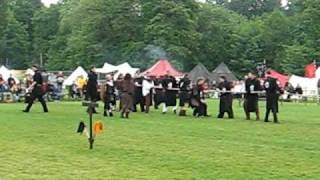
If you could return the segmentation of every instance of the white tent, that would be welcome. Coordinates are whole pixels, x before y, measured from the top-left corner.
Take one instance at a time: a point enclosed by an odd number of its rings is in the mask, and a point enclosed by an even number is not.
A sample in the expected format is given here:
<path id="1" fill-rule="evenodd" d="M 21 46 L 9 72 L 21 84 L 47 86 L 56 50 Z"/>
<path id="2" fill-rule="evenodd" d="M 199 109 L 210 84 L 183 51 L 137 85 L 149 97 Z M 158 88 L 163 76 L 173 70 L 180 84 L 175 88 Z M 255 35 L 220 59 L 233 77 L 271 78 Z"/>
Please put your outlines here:
<path id="1" fill-rule="evenodd" d="M 65 86 L 69 86 L 73 84 L 78 78 L 79 76 L 83 76 L 86 80 L 88 78 L 88 74 L 87 73 L 83 68 L 79 66 L 78 68 L 77 66 L 77 69 L 73 71 L 71 75 L 64 81 L 63 85 Z"/>
<path id="2" fill-rule="evenodd" d="M 318 67 L 318 69 L 316 71 L 316 78 L 320 79 L 320 67 Z"/>
<path id="3" fill-rule="evenodd" d="M 121 64 L 117 66 L 116 65 L 116 70 L 117 72 L 114 77 L 115 78 L 116 78 L 121 74 L 125 75 L 126 74 L 128 73 L 132 75 L 133 77 L 139 70 L 138 68 L 134 68 L 130 66 L 130 64 L 126 62 L 126 63 Z"/>
<path id="4" fill-rule="evenodd" d="M 116 66 L 113 65 L 108 63 L 105 63 L 103 67 L 102 68 L 98 68 L 95 70 L 99 73 L 106 73 L 104 74 L 110 73 L 116 71 Z"/>
<path id="5" fill-rule="evenodd" d="M 11 74 L 12 74 L 9 69 L 8 70 L 5 66 L 1 66 L 0 69 L 0 73 L 5 81 L 7 81 Z M 16 83 L 17 83 L 21 82 L 15 77 L 12 77 L 15 79 Z"/>
<path id="6" fill-rule="evenodd" d="M 303 91 L 303 95 L 308 96 L 313 96 L 317 95 L 317 86 L 318 78 L 307 78 L 294 75 L 292 75 L 289 80 L 289 84 L 290 83 L 294 86 L 292 87 L 297 87 L 298 84 L 302 87 Z"/>

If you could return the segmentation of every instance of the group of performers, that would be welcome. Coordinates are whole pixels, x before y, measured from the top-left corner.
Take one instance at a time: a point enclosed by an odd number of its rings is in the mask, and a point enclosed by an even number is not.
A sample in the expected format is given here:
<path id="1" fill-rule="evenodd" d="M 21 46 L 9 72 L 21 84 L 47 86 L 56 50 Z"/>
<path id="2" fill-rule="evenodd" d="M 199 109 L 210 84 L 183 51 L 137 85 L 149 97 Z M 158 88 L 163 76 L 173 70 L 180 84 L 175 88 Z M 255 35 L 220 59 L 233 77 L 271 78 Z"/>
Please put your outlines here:
<path id="1" fill-rule="evenodd" d="M 122 118 L 129 118 L 130 112 L 137 112 L 137 106 L 139 106 L 141 112 L 149 113 L 152 104 L 156 110 L 162 105 L 162 113 L 166 114 L 171 107 L 173 112 L 182 116 L 186 116 L 186 108 L 191 107 L 193 111 L 192 115 L 196 117 L 209 117 L 207 107 L 208 106 L 205 99 L 206 95 L 212 91 L 218 92 L 220 99 L 218 118 L 224 118 L 224 114 L 227 113 L 230 119 L 234 119 L 234 114 L 232 105 L 234 96 L 233 87 L 233 83 L 229 81 L 223 76 L 220 77 L 217 89 L 213 90 L 208 90 L 208 85 L 205 79 L 199 78 L 196 83 L 192 83 L 187 74 L 177 82 L 176 78 L 169 75 L 159 78 L 154 78 L 150 77 L 146 74 L 132 78 L 131 74 L 119 75 L 115 81 L 113 76 L 108 74 L 104 83 L 98 86 L 98 77 L 94 66 L 89 71 L 88 76 L 86 100 L 95 102 L 101 99 L 104 103 L 104 111 L 102 115 L 112 117 L 116 107 L 116 103 L 118 99 L 120 100 L 119 109 Z M 266 98 L 266 107 L 265 122 L 269 122 L 269 113 L 273 112 L 273 118 L 275 123 L 279 122 L 277 117 L 279 96 L 281 92 L 276 79 L 269 77 L 265 79 L 263 83 L 253 74 L 249 73 L 245 79 L 244 108 L 247 120 L 250 120 L 250 113 L 256 113 L 256 120 L 260 120 L 260 113 L 258 103 L 260 94 L 265 94 Z M 37 98 L 41 103 L 45 112 L 48 112 L 46 104 L 42 97 L 41 90 L 42 80 L 38 66 L 33 67 L 35 72 L 34 79 L 32 86 L 32 98 L 24 112 L 29 112 L 34 100 Z M 177 104 L 177 96 L 179 100 L 179 104 Z M 94 109 L 93 113 L 98 113 Z"/>

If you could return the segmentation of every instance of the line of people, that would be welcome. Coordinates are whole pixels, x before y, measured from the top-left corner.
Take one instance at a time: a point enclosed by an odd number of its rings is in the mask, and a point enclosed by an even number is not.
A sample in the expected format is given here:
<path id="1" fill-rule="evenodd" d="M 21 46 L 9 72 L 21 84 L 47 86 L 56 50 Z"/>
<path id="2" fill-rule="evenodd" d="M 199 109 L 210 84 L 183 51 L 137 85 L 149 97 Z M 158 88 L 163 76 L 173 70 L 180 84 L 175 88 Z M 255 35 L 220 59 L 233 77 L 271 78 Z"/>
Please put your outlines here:
<path id="1" fill-rule="evenodd" d="M 174 77 L 168 75 L 160 78 L 150 78 L 147 73 L 145 76 L 138 76 L 133 79 L 129 73 L 124 76 L 120 75 L 115 82 L 111 74 L 106 76 L 106 81 L 101 87 L 100 96 L 102 101 L 105 103 L 104 108 L 104 116 L 113 116 L 113 111 L 116 106 L 117 96 L 120 101 L 120 107 L 121 117 L 125 117 L 128 118 L 130 112 L 137 112 L 137 106 L 140 107 L 141 112 L 149 113 L 150 107 L 153 103 L 155 109 L 159 109 L 160 105 L 162 105 L 162 113 L 166 114 L 172 107 L 172 111 L 182 116 L 186 116 L 186 109 L 189 105 L 193 110 L 192 115 L 198 117 L 209 117 L 205 97 L 210 90 L 208 90 L 206 80 L 201 78 L 193 85 L 187 74 L 178 82 Z M 279 87 L 276 79 L 269 77 L 265 79 L 262 87 L 260 81 L 254 74 L 249 73 L 245 80 L 244 109 L 246 115 L 246 119 L 250 121 L 250 113 L 256 113 L 256 120 L 260 120 L 260 115 L 258 103 L 260 94 L 263 93 L 266 95 L 266 110 L 265 121 L 269 122 L 269 115 L 272 111 L 275 123 L 279 122 L 277 117 L 278 109 L 278 103 L 279 97 L 282 92 Z M 232 91 L 233 87 L 233 83 L 228 81 L 225 77 L 222 76 L 216 90 L 220 95 L 220 100 L 218 118 L 223 118 L 226 112 L 231 120 L 234 118 L 234 114 L 232 106 L 234 92 Z M 92 74 L 95 74 L 93 79 L 95 87 L 97 85 L 96 78 L 97 76 L 94 72 L 94 68 L 89 72 L 88 88 L 90 83 Z M 94 89 L 93 97 L 95 93 L 98 89 Z M 179 104 L 177 104 L 177 96 L 179 100 Z M 88 91 L 90 95 L 90 87 Z M 97 97 L 93 99 L 98 99 Z"/>
<path id="2" fill-rule="evenodd" d="M 130 74 L 121 75 L 115 80 L 111 74 L 106 75 L 106 81 L 98 86 L 98 76 L 93 66 L 88 73 L 88 79 L 86 89 L 86 100 L 95 102 L 101 100 L 104 102 L 104 111 L 102 115 L 112 117 L 115 109 L 117 100 L 119 100 L 121 118 L 129 118 L 130 112 L 136 112 L 139 105 L 142 112 L 149 113 L 150 108 L 153 104 L 156 110 L 162 105 L 162 113 L 166 114 L 171 107 L 173 112 L 182 116 L 186 116 L 186 108 L 191 107 L 193 111 L 192 115 L 196 117 L 209 117 L 208 112 L 208 106 L 205 99 L 207 93 L 210 93 L 206 80 L 200 78 L 196 83 L 192 83 L 187 74 L 183 78 L 178 81 L 173 77 L 168 75 L 158 78 L 151 78 L 147 74 L 133 78 Z M 276 79 L 269 77 L 265 79 L 262 87 L 260 80 L 254 74 L 249 73 L 245 80 L 244 109 L 246 115 L 246 119 L 250 121 L 250 113 L 256 113 L 256 120 L 260 120 L 260 115 L 258 103 L 259 99 L 259 94 L 266 93 L 266 110 L 265 121 L 269 122 L 269 115 L 272 111 L 275 123 L 279 122 L 277 117 L 278 109 L 278 102 L 281 92 Z M 218 118 L 224 118 L 224 114 L 228 113 L 228 118 L 233 119 L 234 115 L 232 104 L 234 95 L 233 88 L 233 83 L 228 81 L 225 76 L 221 76 L 216 90 L 219 94 L 220 100 Z M 41 85 L 43 81 L 41 74 L 37 66 L 33 66 L 35 73 L 33 78 L 34 82 L 31 86 L 32 88 L 32 98 L 24 112 L 29 112 L 34 100 L 38 98 L 42 105 L 45 112 L 49 112 L 40 92 Z M 177 96 L 179 100 L 179 104 L 177 104 Z"/>

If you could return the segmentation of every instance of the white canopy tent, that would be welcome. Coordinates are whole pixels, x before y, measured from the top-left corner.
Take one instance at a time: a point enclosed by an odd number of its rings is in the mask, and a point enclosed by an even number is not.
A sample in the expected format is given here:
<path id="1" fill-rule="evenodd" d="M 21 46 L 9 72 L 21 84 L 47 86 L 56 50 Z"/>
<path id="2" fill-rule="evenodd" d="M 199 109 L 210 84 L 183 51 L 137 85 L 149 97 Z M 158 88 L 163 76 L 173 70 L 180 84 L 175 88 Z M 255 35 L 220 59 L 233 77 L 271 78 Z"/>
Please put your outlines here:
<path id="1" fill-rule="evenodd" d="M 296 89 L 297 85 L 300 85 L 303 90 L 303 95 L 306 96 L 316 96 L 317 94 L 317 86 L 318 78 L 307 78 L 294 75 L 292 75 L 289 80 L 289 84 L 290 82 Z"/>
<path id="2" fill-rule="evenodd" d="M 0 69 L 0 73 L 5 81 L 7 81 L 11 74 L 12 74 L 11 71 L 4 66 L 1 66 Z M 13 76 L 14 80 L 15 78 L 16 83 L 20 83 L 20 82 L 17 78 Z"/>
<path id="3" fill-rule="evenodd" d="M 64 81 L 63 85 L 65 86 L 69 86 L 73 84 L 78 78 L 79 76 L 83 76 L 86 80 L 88 77 L 88 75 L 86 71 L 80 66 L 78 67 L 77 68 L 77 69 L 73 71 L 71 75 Z"/>
<path id="4" fill-rule="evenodd" d="M 126 63 L 121 64 L 117 66 L 116 65 L 116 70 L 117 72 L 114 77 L 115 79 L 121 74 L 125 75 L 126 74 L 128 73 L 133 76 L 140 70 L 137 68 L 130 67 L 132 66 L 130 64 L 126 62 Z"/>
<path id="5" fill-rule="evenodd" d="M 98 68 L 95 70 L 99 73 L 103 73 L 106 74 L 116 71 L 117 67 L 111 64 L 107 63 L 106 62 L 102 68 Z"/>
<path id="6" fill-rule="evenodd" d="M 320 67 L 318 67 L 316 71 L 316 78 L 320 79 Z"/>

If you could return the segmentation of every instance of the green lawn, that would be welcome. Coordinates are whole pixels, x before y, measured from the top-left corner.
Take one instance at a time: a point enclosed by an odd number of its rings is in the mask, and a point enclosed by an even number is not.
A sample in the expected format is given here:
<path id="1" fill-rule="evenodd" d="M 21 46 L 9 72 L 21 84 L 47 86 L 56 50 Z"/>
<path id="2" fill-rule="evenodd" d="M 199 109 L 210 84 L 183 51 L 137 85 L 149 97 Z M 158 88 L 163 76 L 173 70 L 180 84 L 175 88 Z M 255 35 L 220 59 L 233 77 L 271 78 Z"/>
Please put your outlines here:
<path id="1" fill-rule="evenodd" d="M 320 106 L 313 104 L 285 104 L 281 106 L 280 124 L 267 123 L 244 120 L 244 114 L 241 108 L 234 104 L 236 120 L 218 120 L 214 117 L 199 119 L 188 117 L 180 117 L 170 114 L 163 115 L 158 111 L 154 111 L 147 115 L 142 113 L 132 114 L 129 120 L 118 119 L 119 113 L 112 119 L 104 118 L 106 129 L 104 133 L 96 138 L 94 150 L 89 150 L 86 138 L 75 133 L 78 124 L 81 119 L 87 120 L 86 110 L 77 103 L 49 103 L 50 114 L 41 113 L 40 104 L 36 104 L 29 114 L 22 114 L 23 104 L 0 104 L 0 179 L 102 179 L 228 179 L 320 179 Z M 209 111 L 215 117 L 217 110 L 217 102 L 210 102 Z M 102 121 L 103 116 L 99 115 L 94 118 Z"/>

